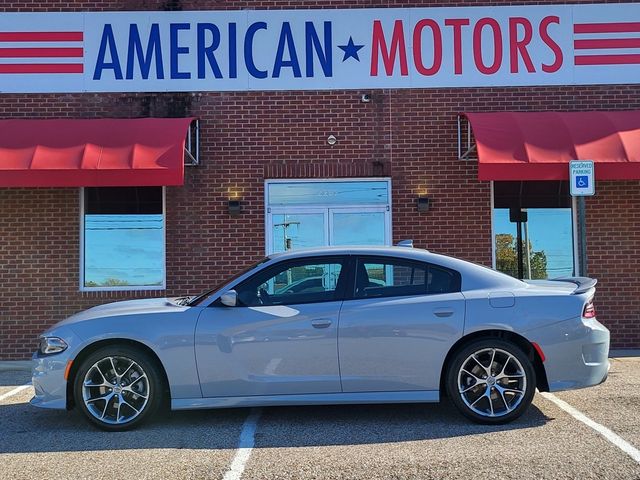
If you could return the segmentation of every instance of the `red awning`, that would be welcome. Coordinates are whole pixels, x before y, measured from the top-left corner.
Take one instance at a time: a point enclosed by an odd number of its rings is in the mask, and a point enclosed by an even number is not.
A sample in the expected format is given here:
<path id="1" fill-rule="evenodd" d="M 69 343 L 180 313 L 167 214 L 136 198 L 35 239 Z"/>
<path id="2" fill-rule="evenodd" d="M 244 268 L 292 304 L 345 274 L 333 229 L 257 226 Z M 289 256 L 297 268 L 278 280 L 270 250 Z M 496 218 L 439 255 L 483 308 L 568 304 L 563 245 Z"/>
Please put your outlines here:
<path id="1" fill-rule="evenodd" d="M 149 186 L 182 185 L 184 174 L 184 149 L 187 130 L 194 118 L 142 118 L 138 119 L 67 119 L 45 120 L 0 120 L 0 187 L 69 187 L 92 186 Z"/>
<path id="2" fill-rule="evenodd" d="M 594 112 L 520 112 L 464 113 L 471 124 L 477 147 L 480 180 L 567 180 L 569 175 L 568 162 L 572 160 L 593 160 L 595 164 L 595 176 L 597 180 L 640 179 L 640 111 Z"/>

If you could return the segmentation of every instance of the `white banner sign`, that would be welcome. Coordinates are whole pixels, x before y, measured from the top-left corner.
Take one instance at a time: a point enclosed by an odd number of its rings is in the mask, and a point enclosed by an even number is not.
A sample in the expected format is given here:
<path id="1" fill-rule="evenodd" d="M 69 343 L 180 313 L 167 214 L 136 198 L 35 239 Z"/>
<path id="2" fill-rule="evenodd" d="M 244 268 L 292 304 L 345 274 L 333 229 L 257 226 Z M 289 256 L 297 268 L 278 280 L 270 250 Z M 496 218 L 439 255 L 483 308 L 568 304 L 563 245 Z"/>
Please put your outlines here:
<path id="1" fill-rule="evenodd" d="M 316 10 L 51 13 L 0 13 L 0 92 L 121 92 L 291 90 L 609 84 L 640 84 L 640 3 L 490 7 Z"/>

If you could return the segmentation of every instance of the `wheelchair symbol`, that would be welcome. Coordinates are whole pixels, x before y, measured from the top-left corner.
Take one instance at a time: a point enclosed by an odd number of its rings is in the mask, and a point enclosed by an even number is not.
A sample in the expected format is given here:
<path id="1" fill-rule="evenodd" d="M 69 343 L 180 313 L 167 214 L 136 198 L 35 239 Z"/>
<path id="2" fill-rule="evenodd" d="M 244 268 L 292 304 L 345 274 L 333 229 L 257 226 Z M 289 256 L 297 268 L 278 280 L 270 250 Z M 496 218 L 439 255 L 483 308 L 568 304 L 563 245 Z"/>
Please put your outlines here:
<path id="1" fill-rule="evenodd" d="M 579 188 L 588 188 L 589 186 L 589 181 L 588 176 L 576 176 L 576 187 Z"/>

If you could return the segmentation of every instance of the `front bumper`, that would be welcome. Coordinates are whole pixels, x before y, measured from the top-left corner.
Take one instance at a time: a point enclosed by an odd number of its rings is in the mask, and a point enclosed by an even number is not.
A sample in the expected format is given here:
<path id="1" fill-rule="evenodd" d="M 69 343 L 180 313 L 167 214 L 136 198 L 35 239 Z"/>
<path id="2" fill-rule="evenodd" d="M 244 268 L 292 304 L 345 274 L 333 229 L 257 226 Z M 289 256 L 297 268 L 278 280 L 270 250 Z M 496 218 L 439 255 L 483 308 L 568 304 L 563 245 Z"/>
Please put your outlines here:
<path id="1" fill-rule="evenodd" d="M 31 405 L 42 408 L 67 409 L 67 382 L 64 378 L 64 372 L 67 366 L 68 356 L 63 352 L 59 354 L 46 356 L 39 356 L 36 351 L 31 360 L 33 363 L 31 372 L 32 376 L 33 389 L 35 390 L 35 395 L 31 400 Z"/>
<path id="2" fill-rule="evenodd" d="M 83 344 L 78 336 L 69 328 L 65 326 L 57 326 L 47 331 L 43 335 L 55 336 L 63 339 L 68 346 L 63 352 L 47 355 L 40 354 L 36 351 L 32 357 L 32 383 L 35 391 L 35 395 L 30 402 L 34 406 L 53 409 L 67 409 L 67 382 L 64 377 L 68 362 L 73 360 L 81 349 Z"/>
<path id="3" fill-rule="evenodd" d="M 606 380 L 610 366 L 608 358 L 610 338 L 609 330 L 595 319 L 583 319 L 579 317 L 526 332 L 526 337 L 540 345 L 546 358 L 544 364 L 550 392 L 583 388 L 600 384 Z"/>
<path id="4" fill-rule="evenodd" d="M 66 366 L 69 359 L 65 352 L 48 356 L 41 356 L 36 352 L 32 358 L 32 382 L 35 392 L 35 396 L 31 399 L 30 403 L 35 406 L 43 408 L 56 409 L 66 409 L 67 405 L 67 382 L 64 377 Z"/>

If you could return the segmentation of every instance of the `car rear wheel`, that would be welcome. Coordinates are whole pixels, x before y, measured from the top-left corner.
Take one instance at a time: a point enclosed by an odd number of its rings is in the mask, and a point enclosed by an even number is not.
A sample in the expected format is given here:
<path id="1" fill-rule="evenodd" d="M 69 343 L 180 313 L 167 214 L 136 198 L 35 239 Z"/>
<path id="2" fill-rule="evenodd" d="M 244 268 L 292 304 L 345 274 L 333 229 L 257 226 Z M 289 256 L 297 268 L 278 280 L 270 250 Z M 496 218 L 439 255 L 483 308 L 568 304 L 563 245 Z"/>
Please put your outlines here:
<path id="1" fill-rule="evenodd" d="M 536 385 L 535 371 L 531 362 L 523 351 L 512 343 L 497 339 L 483 339 L 472 343 L 459 350 L 454 356 L 447 374 L 447 393 L 460 412 L 475 422 L 487 424 L 500 424 L 509 422 L 521 416 L 529 406 L 534 396 Z"/>
<path id="2" fill-rule="evenodd" d="M 103 430 L 120 431 L 135 427 L 153 415 L 162 403 L 162 379 L 156 362 L 145 353 L 129 346 L 108 346 L 95 351 L 82 361 L 75 377 L 74 390 L 75 402 L 89 420 Z"/>

